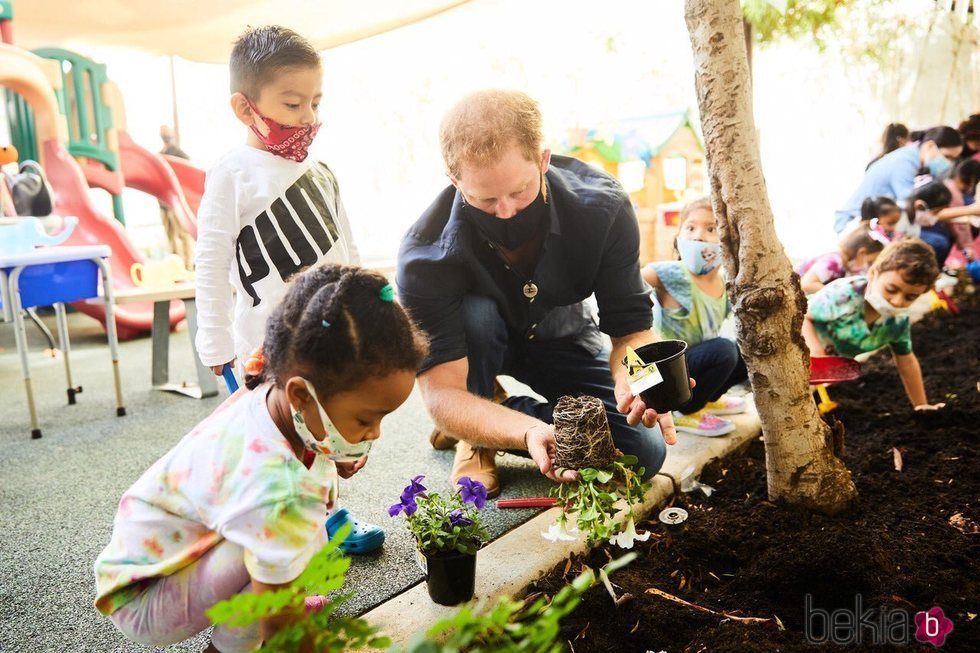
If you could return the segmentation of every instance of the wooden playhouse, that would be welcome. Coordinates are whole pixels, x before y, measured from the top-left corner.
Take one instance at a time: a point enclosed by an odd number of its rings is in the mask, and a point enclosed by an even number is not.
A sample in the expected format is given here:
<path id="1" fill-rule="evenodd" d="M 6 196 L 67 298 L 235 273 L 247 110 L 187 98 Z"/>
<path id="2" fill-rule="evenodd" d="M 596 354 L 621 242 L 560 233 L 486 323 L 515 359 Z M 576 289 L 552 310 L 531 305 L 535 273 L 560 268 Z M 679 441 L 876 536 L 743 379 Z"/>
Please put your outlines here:
<path id="1" fill-rule="evenodd" d="M 619 179 L 632 198 L 641 233 L 640 265 L 656 260 L 673 259 L 673 243 L 680 209 L 684 203 L 705 195 L 707 191 L 704 147 L 691 119 L 689 111 L 683 110 L 612 122 L 589 129 L 572 130 L 563 150 L 569 154 L 605 170 Z"/>

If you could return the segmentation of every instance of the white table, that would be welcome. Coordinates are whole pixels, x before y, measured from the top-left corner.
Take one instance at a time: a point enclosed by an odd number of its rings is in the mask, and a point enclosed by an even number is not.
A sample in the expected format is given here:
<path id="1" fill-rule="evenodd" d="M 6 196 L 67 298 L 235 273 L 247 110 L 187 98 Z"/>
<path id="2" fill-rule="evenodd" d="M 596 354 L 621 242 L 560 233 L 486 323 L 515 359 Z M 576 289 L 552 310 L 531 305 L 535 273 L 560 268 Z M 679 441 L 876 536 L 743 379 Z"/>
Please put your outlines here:
<path id="1" fill-rule="evenodd" d="M 174 392 L 198 399 L 216 396 L 218 393 L 216 377 L 209 368 L 204 366 L 196 354 L 195 341 L 197 329 L 196 319 L 195 288 L 193 283 L 181 282 L 162 287 L 146 287 L 123 290 L 115 293 L 113 301 L 117 304 L 153 302 L 154 314 L 152 326 L 151 382 L 153 389 L 170 392 Z M 171 300 L 180 300 L 184 302 L 192 353 L 195 361 L 198 382 L 171 382 L 169 378 L 169 349 L 170 329 L 169 308 Z M 108 303 L 101 297 L 97 299 L 91 299 L 88 303 Z"/>
<path id="2" fill-rule="evenodd" d="M 123 417 L 126 413 L 121 393 L 117 332 L 112 306 L 113 293 L 110 270 L 107 260 L 112 253 L 108 245 L 79 247 L 63 246 L 37 249 L 28 253 L 0 256 L 0 294 L 3 304 L 3 320 L 14 324 L 16 342 L 23 372 L 31 423 L 31 437 L 36 439 L 42 436 L 35 403 L 28 357 L 28 349 L 23 310 L 34 306 L 51 305 L 55 308 L 59 340 L 66 370 L 68 403 L 76 404 L 76 395 L 83 389 L 73 385 L 70 362 L 70 344 L 65 307 L 66 303 L 98 296 L 98 278 L 101 273 L 103 292 L 110 301 L 106 302 L 106 330 L 110 351 L 116 399 L 116 414 Z"/>

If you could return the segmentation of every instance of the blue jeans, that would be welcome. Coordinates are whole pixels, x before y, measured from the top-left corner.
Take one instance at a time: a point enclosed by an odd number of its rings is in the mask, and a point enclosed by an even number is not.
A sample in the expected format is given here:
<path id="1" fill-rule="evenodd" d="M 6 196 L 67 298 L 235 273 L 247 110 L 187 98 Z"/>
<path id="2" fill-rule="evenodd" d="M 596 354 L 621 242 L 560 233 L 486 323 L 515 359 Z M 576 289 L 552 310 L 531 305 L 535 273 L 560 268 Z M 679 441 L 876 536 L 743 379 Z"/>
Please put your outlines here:
<path id="1" fill-rule="evenodd" d="M 735 342 L 720 337 L 704 341 L 689 348 L 687 352 L 688 373 L 697 383 L 692 392 L 692 399 L 679 410 L 686 414 L 695 412 L 704 407 L 707 402 L 717 400 L 726 391 L 734 385 L 747 379 L 747 369 Z"/>
<path id="2" fill-rule="evenodd" d="M 952 245 L 952 236 L 947 225 L 940 223 L 935 225 L 921 228 L 920 238 L 935 250 L 938 263 L 940 268 L 942 268 L 950 252 Z"/>
<path id="3" fill-rule="evenodd" d="M 666 455 L 666 447 L 659 427 L 629 426 L 626 421 L 626 416 L 618 412 L 614 395 L 614 386 L 608 364 L 609 352 L 603 351 L 594 356 L 581 346 L 563 341 L 528 341 L 510 336 L 505 323 L 493 299 L 468 294 L 462 301 L 468 352 L 468 391 L 485 398 L 492 398 L 495 378 L 500 374 L 510 375 L 549 400 L 545 403 L 524 395 L 511 397 L 504 402 L 504 406 L 552 424 L 554 406 L 561 396 L 587 394 L 598 398 L 604 403 L 614 443 L 623 453 L 637 456 L 639 465 L 645 469 L 644 478 L 651 478 L 661 467 Z"/>

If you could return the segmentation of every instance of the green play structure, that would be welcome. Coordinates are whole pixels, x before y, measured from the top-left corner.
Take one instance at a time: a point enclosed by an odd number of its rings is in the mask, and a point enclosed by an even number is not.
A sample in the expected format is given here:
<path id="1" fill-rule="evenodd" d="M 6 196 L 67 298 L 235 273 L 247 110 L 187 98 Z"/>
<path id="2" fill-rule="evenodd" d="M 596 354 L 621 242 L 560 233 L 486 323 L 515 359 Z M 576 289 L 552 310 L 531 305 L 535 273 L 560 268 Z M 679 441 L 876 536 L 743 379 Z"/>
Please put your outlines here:
<path id="1" fill-rule="evenodd" d="M 108 171 L 118 172 L 120 168 L 119 156 L 108 145 L 108 130 L 114 126 L 112 112 L 102 96 L 103 85 L 108 79 L 105 65 L 94 61 L 77 53 L 58 48 L 40 48 L 33 51 L 35 55 L 60 62 L 62 88 L 56 90 L 56 97 L 62 112 L 68 119 L 68 139 L 67 148 L 72 157 L 89 159 L 101 163 Z M 6 102 L 12 142 L 24 159 L 38 160 L 38 156 L 33 113 L 26 101 L 16 93 L 6 90 Z M 125 219 L 121 194 L 112 193 L 113 215 L 125 225 Z M 9 0 L 0 0 L 4 6 L 9 7 Z"/>

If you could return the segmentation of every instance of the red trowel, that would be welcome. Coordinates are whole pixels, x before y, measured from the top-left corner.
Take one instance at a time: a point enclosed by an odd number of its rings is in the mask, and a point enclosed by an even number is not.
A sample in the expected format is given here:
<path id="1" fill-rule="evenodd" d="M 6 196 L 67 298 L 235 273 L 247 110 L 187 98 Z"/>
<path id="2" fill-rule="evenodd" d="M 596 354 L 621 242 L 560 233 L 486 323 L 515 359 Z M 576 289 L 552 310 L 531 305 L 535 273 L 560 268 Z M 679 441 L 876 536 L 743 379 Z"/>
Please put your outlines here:
<path id="1" fill-rule="evenodd" d="M 825 414 L 835 409 L 838 404 L 830 399 L 826 388 L 827 384 L 836 383 L 857 379 L 860 375 L 860 364 L 853 359 L 837 356 L 830 356 L 826 357 L 811 357 L 811 369 L 810 384 L 815 385 L 820 399 L 818 407 L 821 414 Z"/>
<path id="2" fill-rule="evenodd" d="M 827 356 L 825 357 L 811 357 L 811 366 L 810 385 L 844 382 L 857 379 L 860 375 L 860 364 L 853 359 L 839 356 Z"/>

